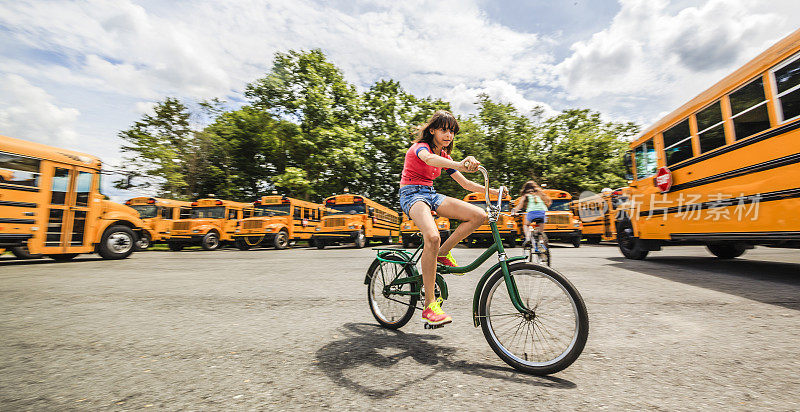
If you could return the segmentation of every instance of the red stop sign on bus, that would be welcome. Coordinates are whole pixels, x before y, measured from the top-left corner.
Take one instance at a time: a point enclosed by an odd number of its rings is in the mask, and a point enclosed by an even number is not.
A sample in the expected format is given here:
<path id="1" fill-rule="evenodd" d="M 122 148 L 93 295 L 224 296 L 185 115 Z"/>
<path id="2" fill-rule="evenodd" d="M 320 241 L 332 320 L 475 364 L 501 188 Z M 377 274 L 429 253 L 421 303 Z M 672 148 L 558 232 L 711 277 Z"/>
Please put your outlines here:
<path id="1" fill-rule="evenodd" d="M 672 178 L 671 171 L 666 167 L 659 168 L 655 178 L 654 177 L 655 184 L 660 190 L 663 193 L 668 192 L 672 185 Z"/>

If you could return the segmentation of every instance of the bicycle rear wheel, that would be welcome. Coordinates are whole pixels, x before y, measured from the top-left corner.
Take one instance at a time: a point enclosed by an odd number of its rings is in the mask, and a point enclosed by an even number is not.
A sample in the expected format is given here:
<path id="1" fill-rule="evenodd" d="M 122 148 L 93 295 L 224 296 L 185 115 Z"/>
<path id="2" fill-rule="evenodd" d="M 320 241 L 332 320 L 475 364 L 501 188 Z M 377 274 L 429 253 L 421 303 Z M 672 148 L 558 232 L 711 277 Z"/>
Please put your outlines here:
<path id="1" fill-rule="evenodd" d="M 412 294 L 399 294 L 402 293 L 418 293 L 416 283 L 407 283 L 390 287 L 388 293 L 385 292 L 386 286 L 399 278 L 412 276 L 412 270 L 406 265 L 382 261 L 375 259 L 368 270 L 367 297 L 371 312 L 381 326 L 392 329 L 397 329 L 405 325 L 410 320 L 414 313 L 418 299 L 418 295 Z M 388 253 L 384 258 L 402 260 L 400 256 Z"/>
<path id="2" fill-rule="evenodd" d="M 588 316 L 585 305 L 579 293 L 569 281 L 556 271 L 544 266 L 527 263 L 517 263 L 509 266 L 510 275 L 517 287 L 521 300 L 531 312 L 523 314 L 516 310 L 511 301 L 502 271 L 495 273 L 484 286 L 479 303 L 482 330 L 490 346 L 503 361 L 518 370 L 535 375 L 547 375 L 563 370 L 576 360 L 584 348 L 588 335 Z"/>

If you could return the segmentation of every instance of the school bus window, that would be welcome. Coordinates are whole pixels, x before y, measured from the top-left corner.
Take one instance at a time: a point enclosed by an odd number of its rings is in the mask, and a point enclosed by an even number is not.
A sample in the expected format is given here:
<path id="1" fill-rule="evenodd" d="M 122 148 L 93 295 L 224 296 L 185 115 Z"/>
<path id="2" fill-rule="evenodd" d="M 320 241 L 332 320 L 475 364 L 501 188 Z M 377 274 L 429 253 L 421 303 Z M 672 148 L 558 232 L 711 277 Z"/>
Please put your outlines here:
<path id="1" fill-rule="evenodd" d="M 56 205 L 64 205 L 69 182 L 69 169 L 55 168 L 55 172 L 53 177 L 51 199 L 51 204 Z"/>
<path id="2" fill-rule="evenodd" d="M 223 219 L 225 216 L 225 206 L 215 206 L 213 207 L 196 207 L 192 209 L 192 218 L 200 218 Z"/>
<path id="3" fill-rule="evenodd" d="M 173 212 L 174 208 L 161 207 L 161 218 L 171 220 L 173 215 Z"/>
<path id="4" fill-rule="evenodd" d="M 254 216 L 284 216 L 289 215 L 290 204 L 277 204 L 271 205 L 267 205 L 257 206 L 254 212 Z"/>
<path id="5" fill-rule="evenodd" d="M 704 153 L 726 144 L 723 123 L 720 101 L 717 101 L 704 109 L 700 110 L 696 115 L 697 124 L 700 147 L 700 152 Z"/>
<path id="6" fill-rule="evenodd" d="M 652 138 L 635 148 L 636 176 L 637 179 L 642 179 L 654 175 L 657 169 L 656 155 L 652 140 Z"/>
<path id="7" fill-rule="evenodd" d="M 777 88 L 777 92 L 778 112 L 781 117 L 781 122 L 800 116 L 800 54 L 797 54 L 786 63 L 774 70 L 773 74 Z"/>
<path id="8" fill-rule="evenodd" d="M 572 200 L 564 199 L 552 199 L 551 205 L 547 208 L 551 211 L 569 211 L 569 204 Z"/>
<path id="9" fill-rule="evenodd" d="M 300 219 L 301 217 L 301 208 L 299 207 L 294 207 L 293 216 L 293 218 Z"/>
<path id="10" fill-rule="evenodd" d="M 253 211 L 249 209 L 247 209 L 243 211 L 243 218 L 248 218 L 252 217 L 253 213 Z"/>
<path id="11" fill-rule="evenodd" d="M 179 219 L 188 219 L 192 218 L 192 212 L 191 208 L 181 207 L 180 210 Z"/>
<path id="12" fill-rule="evenodd" d="M 0 183 L 7 183 L 24 186 L 34 187 L 38 187 L 39 183 L 39 175 L 40 161 L 36 159 L 13 155 L 11 154 L 0 152 Z"/>
<path id="13" fill-rule="evenodd" d="M 341 213 L 356 214 L 366 214 L 366 209 L 364 204 L 334 204 L 328 206 L 337 212 Z"/>
<path id="14" fill-rule="evenodd" d="M 91 186 L 93 175 L 88 172 L 79 172 L 78 175 L 76 189 L 76 206 L 87 206 L 88 204 L 89 195 L 91 191 Z"/>
<path id="15" fill-rule="evenodd" d="M 692 151 L 692 145 L 688 119 L 687 119 L 666 130 L 662 133 L 663 139 L 666 163 L 669 166 L 690 158 L 693 156 Z"/>
<path id="16" fill-rule="evenodd" d="M 237 217 L 237 212 L 235 209 L 231 209 L 228 211 L 228 215 L 227 219 L 236 219 Z"/>
<path id="17" fill-rule="evenodd" d="M 770 126 L 762 78 L 759 77 L 729 95 L 730 99 L 735 138 L 738 140 L 760 132 L 770 128 Z"/>
<path id="18" fill-rule="evenodd" d="M 153 218 L 157 216 L 158 211 L 157 206 L 153 205 L 131 205 L 130 207 L 134 209 L 139 213 L 139 218 L 144 219 Z"/>

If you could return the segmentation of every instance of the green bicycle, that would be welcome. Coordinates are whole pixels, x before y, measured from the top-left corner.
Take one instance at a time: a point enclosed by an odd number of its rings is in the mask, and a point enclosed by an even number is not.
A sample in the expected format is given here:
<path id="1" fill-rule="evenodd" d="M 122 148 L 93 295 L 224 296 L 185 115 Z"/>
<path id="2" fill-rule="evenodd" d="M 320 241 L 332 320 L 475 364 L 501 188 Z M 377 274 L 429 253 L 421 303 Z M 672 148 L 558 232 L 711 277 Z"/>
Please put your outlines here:
<path id="1" fill-rule="evenodd" d="M 588 335 L 588 314 L 582 298 L 576 289 L 563 275 L 551 268 L 526 261 L 526 256 L 507 258 L 496 223 L 500 212 L 500 200 L 495 206 L 489 202 L 488 175 L 484 167 L 479 167 L 486 183 L 487 212 L 494 242 L 484 253 L 466 266 L 450 267 L 439 265 L 437 269 L 435 294 L 446 301 L 448 297 L 447 286 L 442 274 L 471 272 L 497 252 L 498 261 L 479 280 L 473 296 L 473 320 L 475 328 L 480 326 L 489 345 L 504 362 L 523 372 L 538 375 L 552 374 L 565 369 L 577 359 L 584 348 Z M 381 326 L 392 329 L 402 328 L 412 318 L 416 309 L 423 310 L 417 303 L 424 294 L 422 277 L 416 267 L 424 245 L 420 245 L 413 253 L 406 250 L 393 248 L 374 248 L 378 255 L 369 268 L 365 279 L 368 301 L 372 314 Z M 498 198 L 502 199 L 503 186 Z"/>

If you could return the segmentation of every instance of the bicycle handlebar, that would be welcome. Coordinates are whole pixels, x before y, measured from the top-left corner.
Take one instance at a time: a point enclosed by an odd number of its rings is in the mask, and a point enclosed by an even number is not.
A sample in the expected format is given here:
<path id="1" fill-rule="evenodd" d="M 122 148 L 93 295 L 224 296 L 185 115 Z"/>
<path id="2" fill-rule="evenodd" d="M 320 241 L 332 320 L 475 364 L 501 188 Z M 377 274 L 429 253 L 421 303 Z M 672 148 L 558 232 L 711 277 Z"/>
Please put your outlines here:
<path id="1" fill-rule="evenodd" d="M 496 206 L 493 206 L 490 201 L 489 190 L 489 182 L 488 173 L 486 169 L 482 166 L 478 166 L 478 171 L 480 171 L 484 177 L 485 201 L 489 209 L 499 211 L 501 208 L 503 193 L 504 190 L 509 190 L 504 186 L 500 186 L 498 198 Z"/>

